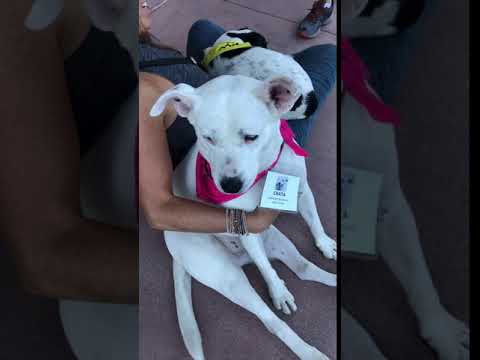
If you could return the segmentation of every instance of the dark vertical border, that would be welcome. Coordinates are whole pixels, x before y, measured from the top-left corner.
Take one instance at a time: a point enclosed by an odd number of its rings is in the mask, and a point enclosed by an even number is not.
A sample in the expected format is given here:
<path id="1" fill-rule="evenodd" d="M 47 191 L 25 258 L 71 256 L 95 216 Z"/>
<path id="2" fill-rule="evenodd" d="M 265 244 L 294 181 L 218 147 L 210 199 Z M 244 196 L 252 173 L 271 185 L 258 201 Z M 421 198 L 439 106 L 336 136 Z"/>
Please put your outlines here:
<path id="1" fill-rule="evenodd" d="M 341 281 L 342 283 L 341 270 L 342 265 L 341 256 L 341 178 L 341 102 L 342 98 L 341 81 L 341 42 L 342 38 L 341 29 L 341 9 L 340 0 L 338 0 L 336 5 L 337 7 L 337 85 L 337 359 L 341 360 L 341 352 L 342 346 L 341 337 L 341 311 L 342 307 L 341 294 Z"/>

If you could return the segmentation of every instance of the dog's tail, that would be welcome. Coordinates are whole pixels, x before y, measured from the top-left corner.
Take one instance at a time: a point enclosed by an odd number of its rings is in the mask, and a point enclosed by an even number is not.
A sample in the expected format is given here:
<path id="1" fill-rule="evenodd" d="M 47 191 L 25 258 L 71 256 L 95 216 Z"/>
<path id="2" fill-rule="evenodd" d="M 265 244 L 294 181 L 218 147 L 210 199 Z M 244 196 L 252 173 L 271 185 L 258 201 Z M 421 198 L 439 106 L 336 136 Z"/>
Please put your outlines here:
<path id="1" fill-rule="evenodd" d="M 175 260 L 173 260 L 173 272 L 175 293 L 177 313 L 178 321 L 185 345 L 191 357 L 196 360 L 203 360 L 205 359 L 202 346 L 202 342 L 200 333 L 193 309 L 191 289 L 191 276 L 188 274 L 183 266 Z"/>

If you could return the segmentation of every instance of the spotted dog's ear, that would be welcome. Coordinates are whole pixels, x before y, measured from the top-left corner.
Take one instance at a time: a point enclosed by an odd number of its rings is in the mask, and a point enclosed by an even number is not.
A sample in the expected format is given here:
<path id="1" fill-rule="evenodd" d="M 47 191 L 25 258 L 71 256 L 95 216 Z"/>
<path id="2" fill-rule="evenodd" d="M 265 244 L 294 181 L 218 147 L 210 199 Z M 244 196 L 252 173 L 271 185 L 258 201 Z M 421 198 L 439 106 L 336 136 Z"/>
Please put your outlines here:
<path id="1" fill-rule="evenodd" d="M 46 28 L 54 22 L 60 14 L 63 9 L 64 5 L 64 0 L 34 0 L 32 7 L 29 14 L 25 20 L 25 24 L 26 28 L 33 31 L 37 31 L 42 30 Z"/>
<path id="2" fill-rule="evenodd" d="M 243 28 L 236 31 L 231 31 L 227 32 L 227 35 L 233 38 L 238 38 L 245 42 L 249 42 L 252 46 L 257 47 L 267 48 L 268 44 L 268 42 L 264 36 L 257 32 L 248 28 Z"/>
<path id="3" fill-rule="evenodd" d="M 273 77 L 262 84 L 257 93 L 258 97 L 263 101 L 274 115 L 280 117 L 289 112 L 300 95 L 298 87 L 294 82 L 294 81 L 287 77 Z"/>
<path id="4" fill-rule="evenodd" d="M 172 101 L 174 106 L 176 110 L 179 115 L 186 118 L 190 120 L 190 116 L 192 112 L 198 104 L 200 100 L 199 96 L 195 94 L 195 89 L 189 85 L 185 84 L 179 84 L 177 85 L 160 96 L 153 106 L 150 111 L 150 116 L 154 117 L 158 116 L 162 113 L 169 102 Z"/>

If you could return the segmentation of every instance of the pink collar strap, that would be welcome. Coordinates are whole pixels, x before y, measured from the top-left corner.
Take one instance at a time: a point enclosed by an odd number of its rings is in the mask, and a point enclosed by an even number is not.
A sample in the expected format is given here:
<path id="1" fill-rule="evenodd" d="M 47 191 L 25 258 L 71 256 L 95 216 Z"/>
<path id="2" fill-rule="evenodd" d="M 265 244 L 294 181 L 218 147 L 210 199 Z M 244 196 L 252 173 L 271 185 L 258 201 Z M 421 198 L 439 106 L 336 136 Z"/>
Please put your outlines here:
<path id="1" fill-rule="evenodd" d="M 221 204 L 235 199 L 243 195 L 245 193 L 230 194 L 220 191 L 217 187 L 212 177 L 210 165 L 206 159 L 199 152 L 197 156 L 196 165 L 196 192 L 199 199 L 212 204 Z M 284 141 L 281 146 L 278 154 L 274 162 L 269 167 L 258 174 L 254 182 L 250 188 L 260 181 L 270 171 L 276 166 L 280 157 L 285 144 L 287 144 L 294 152 L 297 156 L 308 157 L 308 152 L 303 149 L 296 141 L 293 133 L 286 120 L 281 120 L 280 125 L 280 132 Z"/>
<path id="2" fill-rule="evenodd" d="M 391 123 L 397 126 L 400 121 L 400 117 L 392 108 L 385 104 L 370 86 L 368 82 L 370 78 L 370 74 L 366 66 L 353 48 L 348 39 L 343 38 L 341 42 L 341 74 L 343 85 L 348 93 L 367 109 L 372 118 L 380 122 Z"/>

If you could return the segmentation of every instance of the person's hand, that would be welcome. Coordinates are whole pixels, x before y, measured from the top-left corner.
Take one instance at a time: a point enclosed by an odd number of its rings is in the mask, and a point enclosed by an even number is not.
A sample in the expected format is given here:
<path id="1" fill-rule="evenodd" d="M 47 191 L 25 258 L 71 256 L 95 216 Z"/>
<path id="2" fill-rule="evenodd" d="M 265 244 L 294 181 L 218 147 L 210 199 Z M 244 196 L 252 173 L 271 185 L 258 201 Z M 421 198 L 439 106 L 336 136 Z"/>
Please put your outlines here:
<path id="1" fill-rule="evenodd" d="M 247 218 L 247 222 L 248 228 L 251 233 L 260 233 L 264 231 L 271 225 L 272 225 L 275 220 L 279 214 L 279 212 L 274 210 L 261 208 L 257 208 L 256 210 L 248 214 Z"/>
<path id="2" fill-rule="evenodd" d="M 150 32 L 151 26 L 151 10 L 148 4 L 148 2 L 141 0 L 139 0 L 139 34 L 140 36 L 144 36 Z"/>

